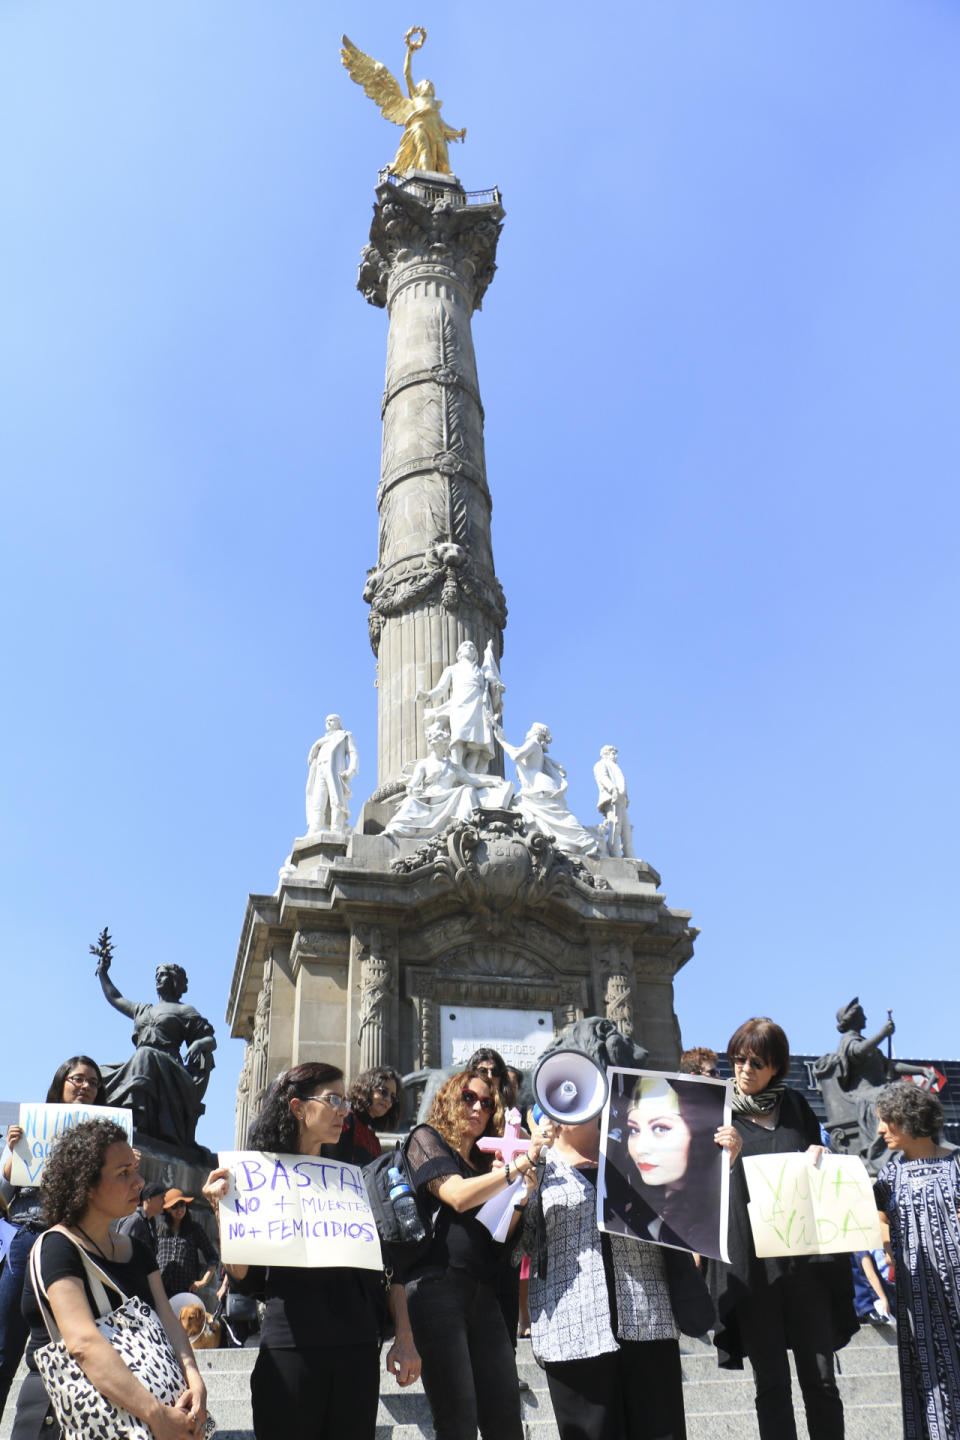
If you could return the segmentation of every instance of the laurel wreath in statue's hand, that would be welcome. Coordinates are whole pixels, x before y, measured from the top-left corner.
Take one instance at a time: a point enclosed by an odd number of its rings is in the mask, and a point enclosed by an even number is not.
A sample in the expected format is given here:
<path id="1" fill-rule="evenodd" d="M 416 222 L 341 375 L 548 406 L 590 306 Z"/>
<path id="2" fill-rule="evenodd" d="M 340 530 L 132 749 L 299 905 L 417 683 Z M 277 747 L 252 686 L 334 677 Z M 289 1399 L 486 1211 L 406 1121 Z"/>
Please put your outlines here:
<path id="1" fill-rule="evenodd" d="M 427 37 L 427 33 L 424 27 L 420 26 L 413 26 L 408 29 L 404 37 L 407 48 L 412 51 L 419 50 L 423 45 Z M 419 38 L 414 39 L 415 36 Z"/>

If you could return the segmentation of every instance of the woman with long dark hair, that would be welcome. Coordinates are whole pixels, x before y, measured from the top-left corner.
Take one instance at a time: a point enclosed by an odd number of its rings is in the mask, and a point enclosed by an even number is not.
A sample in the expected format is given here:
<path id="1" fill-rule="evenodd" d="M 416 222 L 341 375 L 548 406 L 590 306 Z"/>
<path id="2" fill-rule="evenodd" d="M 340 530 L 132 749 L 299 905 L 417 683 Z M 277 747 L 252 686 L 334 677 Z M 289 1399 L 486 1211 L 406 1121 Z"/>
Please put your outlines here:
<path id="1" fill-rule="evenodd" d="M 206 1394 L 189 1342 L 164 1293 L 155 1259 L 143 1242 L 113 1232 L 116 1222 L 134 1212 L 143 1183 L 138 1171 L 138 1158 L 121 1127 L 108 1120 L 89 1120 L 64 1133 L 56 1142 L 46 1160 L 40 1188 L 47 1227 L 37 1240 L 34 1258 L 52 1318 L 69 1351 L 92 1385 L 111 1403 L 142 1421 L 157 1440 L 196 1440 L 204 1434 Z M 97 1313 L 84 1256 L 117 1288 L 106 1294 L 115 1307 L 134 1296 L 155 1309 L 183 1372 L 183 1391 L 174 1404 L 165 1406 L 144 1385 L 95 1324 Z M 32 1274 L 24 1293 L 24 1311 L 31 1335 L 27 1355 L 28 1374 L 20 1390 L 12 1440 L 59 1440 L 60 1432 L 33 1355 L 50 1340 Z"/>
<path id="2" fill-rule="evenodd" d="M 730 1264 L 710 1262 L 709 1279 L 720 1318 L 714 1339 L 721 1368 L 742 1368 L 744 1356 L 750 1360 L 756 1385 L 756 1411 L 761 1440 L 796 1440 L 788 1349 L 792 1349 L 804 1403 L 810 1440 L 842 1440 L 844 1429 L 843 1407 L 834 1374 L 834 1352 L 846 1344 L 859 1327 L 854 1312 L 851 1268 L 848 1255 L 758 1259 L 747 1214 L 748 1193 L 742 1166 L 733 1168 L 728 1238 Z M 734 1072 L 734 1124 L 742 1140 L 742 1157 L 803 1152 L 816 1164 L 823 1151 L 818 1120 L 802 1095 L 785 1085 L 790 1062 L 789 1042 L 782 1028 L 767 1017 L 754 1017 L 737 1028 L 730 1040 L 727 1053 Z"/>
<path id="3" fill-rule="evenodd" d="M 6 1138 L 7 1150 L 0 1168 L 3 1180 L 0 1190 L 6 1203 L 8 1220 L 17 1226 L 18 1232 L 12 1241 L 0 1272 L 0 1417 L 27 1341 L 28 1328 L 21 1311 L 21 1302 L 29 1252 L 37 1236 L 45 1229 L 39 1187 L 14 1187 L 9 1184 L 12 1164 L 11 1150 L 22 1139 L 23 1131 L 19 1125 L 9 1126 Z M 86 1055 L 75 1055 L 62 1063 L 56 1070 L 46 1095 L 46 1104 L 101 1105 L 105 1103 L 103 1078 L 96 1062 Z"/>
<path id="4" fill-rule="evenodd" d="M 370 1068 L 356 1076 L 347 1093 L 351 1109 L 344 1122 L 341 1136 L 335 1147 L 328 1147 L 325 1153 L 334 1158 L 363 1167 L 381 1155 L 381 1147 L 377 1132 L 393 1130 L 399 1118 L 404 1094 L 402 1079 L 396 1070 L 388 1066 Z"/>
<path id="5" fill-rule="evenodd" d="M 642 1239 L 686 1249 L 697 1254 L 718 1257 L 721 1253 L 719 1224 L 722 1166 L 733 1163 L 741 1147 L 735 1128 L 722 1125 L 724 1090 L 691 1078 L 642 1075 L 621 1098 L 614 1095 L 610 1129 L 620 1128 L 623 1144 L 608 1144 L 605 1169 L 606 1193 L 604 1221 L 608 1228 Z"/>
<path id="6" fill-rule="evenodd" d="M 522 1440 L 521 1404 L 512 1345 L 497 1297 L 497 1277 L 506 1251 L 476 1217 L 480 1206 L 504 1192 L 518 1175 L 532 1182 L 542 1141 L 531 1140 L 528 1152 L 506 1166 L 479 1149 L 476 1142 L 484 1135 L 503 1135 L 504 1111 L 500 1090 L 478 1070 L 466 1069 L 447 1080 L 436 1093 L 426 1124 L 415 1128 L 408 1141 L 407 1160 L 418 1195 L 435 1211 L 433 1242 L 407 1280 L 407 1301 L 414 1338 L 423 1363 L 423 1381 L 433 1416 L 436 1440 L 476 1440 L 477 1426 L 485 1440 Z"/>
<path id="7" fill-rule="evenodd" d="M 379 1359 L 383 1277 L 374 1271 L 344 1267 L 251 1266 L 227 1264 L 231 1287 L 242 1294 L 262 1295 L 266 1301 L 259 1354 L 250 1380 L 255 1440 L 374 1440 L 379 1393 Z M 338 1140 L 351 1103 L 345 1097 L 342 1070 L 323 1063 L 309 1062 L 282 1073 L 267 1091 L 261 1111 L 247 1135 L 249 1149 L 290 1154 L 318 1155 Z M 414 1382 L 421 1367 L 410 1337 L 402 1286 L 391 1286 L 390 1299 L 397 1337 L 387 1357 L 387 1367 L 402 1386 Z M 229 1172 L 221 1167 L 210 1174 L 203 1192 L 217 1212 L 228 1185 Z"/>

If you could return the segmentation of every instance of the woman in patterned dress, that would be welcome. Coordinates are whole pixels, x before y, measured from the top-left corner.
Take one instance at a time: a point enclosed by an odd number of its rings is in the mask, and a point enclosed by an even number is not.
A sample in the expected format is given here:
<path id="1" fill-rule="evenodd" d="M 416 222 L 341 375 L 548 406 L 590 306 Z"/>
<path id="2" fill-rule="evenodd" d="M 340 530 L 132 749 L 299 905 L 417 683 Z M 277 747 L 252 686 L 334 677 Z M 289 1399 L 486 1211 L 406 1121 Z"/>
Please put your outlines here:
<path id="1" fill-rule="evenodd" d="M 899 1163 L 892 1158 L 880 1173 L 874 1189 L 886 1250 L 893 1260 L 896 1290 L 904 1440 L 954 1440 L 960 1430 L 960 1154 L 936 1143 L 943 1126 L 943 1110 L 936 1097 L 905 1081 L 886 1086 L 877 1097 L 879 1132 L 889 1149 L 902 1152 Z"/>

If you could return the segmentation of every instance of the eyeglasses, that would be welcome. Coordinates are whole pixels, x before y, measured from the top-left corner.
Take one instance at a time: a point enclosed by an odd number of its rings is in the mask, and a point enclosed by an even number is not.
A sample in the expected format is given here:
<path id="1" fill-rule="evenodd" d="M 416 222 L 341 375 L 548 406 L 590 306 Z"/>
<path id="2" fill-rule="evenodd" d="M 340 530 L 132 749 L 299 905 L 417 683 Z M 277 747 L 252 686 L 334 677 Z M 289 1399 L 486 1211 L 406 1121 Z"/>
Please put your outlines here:
<path id="1" fill-rule="evenodd" d="M 186 1202 L 183 1200 L 176 1202 L 166 1208 L 170 1210 L 186 1209 Z"/>
<path id="2" fill-rule="evenodd" d="M 733 1064 L 735 1068 L 747 1068 L 757 1071 L 768 1068 L 768 1062 L 755 1056 L 748 1056 L 738 1055 L 733 1057 Z"/>
<path id="3" fill-rule="evenodd" d="M 699 1073 L 702 1076 L 712 1078 L 719 1078 L 720 1072 L 718 1068 L 714 1067 L 715 1068 L 701 1069 Z"/>
<path id="4" fill-rule="evenodd" d="M 96 1078 L 80 1074 L 74 1074 L 66 1077 L 66 1081 L 72 1085 L 75 1089 L 85 1088 L 90 1089 L 99 1090 L 99 1082 Z"/>
<path id="5" fill-rule="evenodd" d="M 491 1097 L 480 1096 L 468 1088 L 464 1088 L 461 1092 L 460 1098 L 462 1104 L 470 1108 L 479 1105 L 484 1112 L 491 1113 L 496 1109 L 496 1101 Z"/>
<path id="6" fill-rule="evenodd" d="M 491 1064 L 481 1064 L 475 1067 L 478 1072 L 490 1079 L 501 1079 L 500 1072 Z"/>
<path id="7" fill-rule="evenodd" d="M 324 1092 L 317 1095 L 306 1097 L 306 1099 L 321 1102 L 340 1113 L 349 1113 L 352 1107 L 350 1101 L 334 1092 Z"/>
<path id="8" fill-rule="evenodd" d="M 384 1087 L 378 1086 L 373 1086 L 373 1094 L 385 1098 L 392 1100 L 396 1099 L 396 1092 L 390 1090 Z"/>

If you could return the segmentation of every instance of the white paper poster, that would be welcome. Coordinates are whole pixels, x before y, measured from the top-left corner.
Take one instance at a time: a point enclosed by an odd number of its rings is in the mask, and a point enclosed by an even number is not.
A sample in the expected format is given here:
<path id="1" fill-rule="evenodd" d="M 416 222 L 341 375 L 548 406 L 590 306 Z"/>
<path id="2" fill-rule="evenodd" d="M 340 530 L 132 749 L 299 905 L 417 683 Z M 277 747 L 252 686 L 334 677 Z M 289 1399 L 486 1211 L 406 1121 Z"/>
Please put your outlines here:
<path id="1" fill-rule="evenodd" d="M 872 1180 L 860 1158 L 824 1153 L 816 1166 L 801 1152 L 745 1158 L 743 1162 L 750 1195 L 748 1211 L 758 1257 L 801 1256 L 875 1249 L 882 1243 Z"/>
<path id="2" fill-rule="evenodd" d="M 219 1153 L 219 1163 L 230 1170 L 228 1194 L 220 1202 L 221 1257 L 226 1263 L 315 1267 L 336 1266 L 381 1270 L 383 1265 L 379 1238 L 358 1167 L 311 1155 L 226 1151 Z"/>
<path id="3" fill-rule="evenodd" d="M 132 1110 L 125 1108 L 115 1108 L 93 1105 L 39 1104 L 20 1103 L 19 1124 L 24 1131 L 23 1137 L 11 1151 L 12 1160 L 10 1182 L 14 1186 L 35 1186 L 39 1184 L 46 1158 L 56 1139 L 82 1122 L 89 1120 L 109 1120 L 123 1128 L 131 1145 L 133 1136 Z"/>

